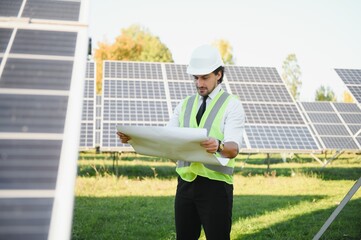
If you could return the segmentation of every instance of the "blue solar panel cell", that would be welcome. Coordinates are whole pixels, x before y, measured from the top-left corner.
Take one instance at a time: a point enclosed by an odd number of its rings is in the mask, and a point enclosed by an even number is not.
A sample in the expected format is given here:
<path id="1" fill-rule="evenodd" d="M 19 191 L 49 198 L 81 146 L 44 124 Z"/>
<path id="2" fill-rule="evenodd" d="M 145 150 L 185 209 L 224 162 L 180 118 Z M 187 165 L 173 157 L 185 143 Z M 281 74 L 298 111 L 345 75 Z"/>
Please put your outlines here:
<path id="1" fill-rule="evenodd" d="M 83 147 L 94 148 L 94 124 L 92 123 L 88 123 L 82 122 L 81 126 L 80 141 L 80 147 Z"/>
<path id="2" fill-rule="evenodd" d="M 292 104 L 268 104 L 246 103 L 242 103 L 243 107 L 245 111 L 246 116 L 246 123 L 251 124 L 305 124 L 296 106 Z"/>
<path id="3" fill-rule="evenodd" d="M 64 129 L 65 116 L 68 100 L 68 96 L 52 96 L 30 95 L 4 95 L 0 95 L 0 113 L 0 131 L 3 132 L 36 133 L 62 133 Z"/>
<path id="4" fill-rule="evenodd" d="M 5 229 L 0 234 L 1 239 L 25 239 L 29 240 L 48 239 L 49 225 L 53 204 L 53 198 L 0 198 L 0 212 L 2 213 L 0 223 L 1 229 Z"/>
<path id="5" fill-rule="evenodd" d="M 4 140 L 0 139 L 0 190 L 5 189 L 54 189 L 56 182 L 58 166 L 62 143 L 60 140 L 10 140 L 8 139 Z"/>
<path id="6" fill-rule="evenodd" d="M 349 90 L 354 97 L 357 102 L 360 103 L 361 103 L 361 84 L 359 85 L 354 85 L 356 86 L 351 85 L 347 86 Z"/>
<path id="7" fill-rule="evenodd" d="M 314 124 L 314 125 L 319 135 L 328 136 L 326 135 L 333 136 L 345 136 L 349 135 L 349 134 L 345 126 L 343 125 L 336 125 L 318 124 Z"/>
<path id="8" fill-rule="evenodd" d="M 334 112 L 334 109 L 332 107 L 330 102 L 302 102 L 302 104 L 306 112 Z"/>
<path id="9" fill-rule="evenodd" d="M 335 113 L 324 113 L 322 114 L 311 112 L 307 114 L 311 120 L 311 122 L 316 123 L 342 123 L 337 114 Z"/>
<path id="10" fill-rule="evenodd" d="M 310 120 L 309 125 L 314 127 L 316 137 L 317 137 L 321 144 L 326 150 L 345 149 L 352 151 L 359 149 L 356 143 L 352 137 L 355 133 L 361 120 L 361 113 L 356 104 L 348 103 L 319 102 L 310 102 L 306 103 L 304 102 L 299 104 L 305 109 L 305 113 Z"/>
<path id="11" fill-rule="evenodd" d="M 119 100 L 106 100 L 105 98 L 104 103 L 103 120 L 108 121 L 118 121 L 143 122 L 141 121 L 149 122 L 147 121 L 154 122 L 165 122 L 169 120 L 169 115 L 166 101 L 151 101 L 147 102 L 143 101 Z"/>
<path id="12" fill-rule="evenodd" d="M 89 78 L 94 79 L 95 77 L 95 63 L 93 62 L 89 62 L 88 60 L 86 68 L 86 78 Z"/>
<path id="13" fill-rule="evenodd" d="M 186 71 L 187 65 L 181 64 L 165 64 L 166 73 L 168 81 L 169 80 L 186 80 L 190 82 L 193 82 L 194 79 L 192 75 L 188 74 L 187 73 Z"/>
<path id="14" fill-rule="evenodd" d="M 17 17 L 21 7 L 23 0 L 1 0 L 0 3 L 0 17 Z"/>
<path id="15" fill-rule="evenodd" d="M 13 31 L 13 29 L 1 28 L 0 29 L 0 53 L 5 53 L 6 50 L 12 33 Z"/>
<path id="16" fill-rule="evenodd" d="M 110 78 L 133 79 L 154 79 L 163 80 L 163 76 L 161 67 L 160 63 L 152 63 L 136 62 L 110 61 L 106 61 L 104 65 L 104 78 Z"/>
<path id="17" fill-rule="evenodd" d="M 83 102 L 82 119 L 82 121 L 92 121 L 92 123 L 95 119 L 94 104 L 94 100 L 92 99 L 84 99 Z"/>
<path id="18" fill-rule="evenodd" d="M 334 105 L 338 112 L 343 113 L 341 112 L 354 113 L 361 113 L 361 109 L 356 105 L 358 104 L 352 103 L 347 103 L 333 102 L 335 103 L 331 103 Z"/>
<path id="19" fill-rule="evenodd" d="M 352 125 L 348 125 L 349 128 L 352 133 L 352 135 L 358 134 L 356 133 L 361 130 L 361 125 L 359 122 L 358 124 Z M 361 137 L 361 132 L 360 135 Z"/>
<path id="20" fill-rule="evenodd" d="M 343 120 L 348 124 L 360 124 L 361 122 L 361 113 L 342 113 L 340 114 Z"/>
<path id="21" fill-rule="evenodd" d="M 12 47 L 10 53 L 23 54 L 47 55 L 58 56 L 74 56 L 77 33 L 73 32 L 60 32 L 54 31 L 32 30 L 21 30 L 21 29 L 17 31 L 15 39 Z"/>
<path id="22" fill-rule="evenodd" d="M 62 0 L 53 1 L 45 0 L 27 0 L 22 16 L 23 17 L 38 19 L 60 20 L 63 21 L 79 21 L 80 1 Z"/>
<path id="23" fill-rule="evenodd" d="M 85 81 L 84 92 L 84 98 L 91 98 L 93 100 L 95 97 L 95 80 L 93 80 L 89 79 Z"/>
<path id="24" fill-rule="evenodd" d="M 346 85 L 353 85 L 351 84 L 361 85 L 361 69 L 334 69 Z"/>
<path id="25" fill-rule="evenodd" d="M 42 60 L 28 59 L 13 59 L 9 58 L 5 65 L 3 73 L 1 77 L 0 86 L 2 88 L 38 89 L 65 90 L 70 89 L 70 85 L 73 67 L 73 61 Z"/>
<path id="26" fill-rule="evenodd" d="M 283 82 L 275 68 L 263 67 L 254 67 L 232 66 L 225 66 L 225 75 L 227 78 L 229 82 L 255 83 L 278 83 L 283 84 Z"/>
<path id="27" fill-rule="evenodd" d="M 242 102 L 276 102 L 280 103 L 289 102 L 294 102 L 291 96 L 287 90 L 284 85 L 257 84 L 244 84 L 230 83 L 229 85 L 231 89 L 232 93 L 238 96 Z"/>
<path id="28" fill-rule="evenodd" d="M 246 126 L 246 131 L 250 144 L 251 148 L 256 149 L 264 149 L 295 150 L 317 150 L 318 148 L 312 136 L 308 130 L 306 126 Z"/>
<path id="29" fill-rule="evenodd" d="M 196 89 L 194 84 L 193 81 L 185 81 L 181 82 L 177 81 L 179 82 L 168 82 L 168 85 L 170 94 L 170 98 L 173 99 L 181 100 L 188 96 L 190 96 L 196 94 Z"/>
<path id="30" fill-rule="evenodd" d="M 104 84 L 104 98 L 115 98 L 138 99 L 165 99 L 165 89 L 163 81 L 144 81 L 138 80 L 140 81 L 122 80 L 106 80 Z"/>
<path id="31" fill-rule="evenodd" d="M 343 137 L 321 137 L 321 138 L 325 145 L 327 149 L 340 149 L 345 150 L 343 149 L 350 150 L 358 149 L 358 147 L 355 143 L 351 137 L 341 136 Z"/>

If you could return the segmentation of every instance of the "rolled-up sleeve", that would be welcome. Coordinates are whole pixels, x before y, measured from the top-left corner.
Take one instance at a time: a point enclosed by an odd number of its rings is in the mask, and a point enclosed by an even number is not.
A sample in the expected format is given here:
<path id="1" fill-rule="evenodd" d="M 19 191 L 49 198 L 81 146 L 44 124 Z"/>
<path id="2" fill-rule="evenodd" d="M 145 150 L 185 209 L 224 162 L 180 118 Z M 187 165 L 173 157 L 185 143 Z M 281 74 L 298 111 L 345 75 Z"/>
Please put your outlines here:
<path id="1" fill-rule="evenodd" d="M 224 127 L 223 131 L 224 135 L 224 142 L 234 142 L 238 144 L 238 150 L 240 150 L 242 144 L 244 131 L 245 131 L 245 114 L 244 109 L 241 102 L 237 99 L 232 99 L 228 105 L 226 109 L 226 111 L 224 119 Z"/>
<path id="2" fill-rule="evenodd" d="M 182 100 L 176 107 L 174 110 L 174 111 L 167 124 L 167 127 L 179 127 L 180 125 L 179 121 L 179 117 L 184 100 Z"/>

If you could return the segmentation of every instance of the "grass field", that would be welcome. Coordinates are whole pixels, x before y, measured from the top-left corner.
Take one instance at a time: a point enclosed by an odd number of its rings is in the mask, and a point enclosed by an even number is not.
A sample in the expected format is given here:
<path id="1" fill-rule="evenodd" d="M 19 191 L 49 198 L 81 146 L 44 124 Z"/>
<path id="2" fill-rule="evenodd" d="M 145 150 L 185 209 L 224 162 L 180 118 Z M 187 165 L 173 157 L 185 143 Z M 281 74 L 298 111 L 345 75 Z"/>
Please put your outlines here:
<path id="1" fill-rule="evenodd" d="M 361 155 L 345 155 L 334 161 L 324 169 L 307 155 L 283 161 L 279 155 L 273 155 L 267 162 L 264 154 L 250 156 L 240 155 L 235 170 L 233 220 L 231 238 L 237 239 L 312 239 L 350 189 L 361 175 Z M 117 165 L 105 155 L 95 158 L 86 154 L 80 155 L 76 192 L 72 239 L 175 239 L 174 216 L 173 206 L 176 183 L 175 164 L 166 160 L 133 155 L 123 156 Z M 361 188 L 345 207 L 320 239 L 361 239 Z M 202 233 L 201 239 L 206 239 Z"/>

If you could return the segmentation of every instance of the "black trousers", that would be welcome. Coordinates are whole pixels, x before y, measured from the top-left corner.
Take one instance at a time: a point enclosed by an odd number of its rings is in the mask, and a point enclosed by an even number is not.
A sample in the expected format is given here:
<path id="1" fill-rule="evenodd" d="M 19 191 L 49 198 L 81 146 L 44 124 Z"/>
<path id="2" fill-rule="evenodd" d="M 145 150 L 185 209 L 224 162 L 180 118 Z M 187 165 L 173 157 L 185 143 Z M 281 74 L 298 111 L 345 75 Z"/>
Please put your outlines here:
<path id="1" fill-rule="evenodd" d="M 203 227 L 207 240 L 225 240 L 230 239 L 230 235 L 232 222 L 233 190 L 233 186 L 221 181 L 212 180 L 197 175 L 197 178 L 192 182 L 185 181 L 178 177 L 178 183 L 175 201 L 175 220 L 177 240 L 194 240 L 199 239 L 202 225 Z"/>

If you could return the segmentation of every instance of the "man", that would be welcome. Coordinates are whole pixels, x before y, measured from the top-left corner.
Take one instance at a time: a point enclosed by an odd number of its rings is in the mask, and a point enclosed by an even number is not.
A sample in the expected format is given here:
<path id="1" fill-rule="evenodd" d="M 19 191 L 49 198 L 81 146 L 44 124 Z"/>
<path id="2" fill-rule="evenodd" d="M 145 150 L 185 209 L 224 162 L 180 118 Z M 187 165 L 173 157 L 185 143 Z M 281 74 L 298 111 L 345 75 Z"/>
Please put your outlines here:
<path id="1" fill-rule="evenodd" d="M 237 98 L 225 92 L 221 86 L 223 79 L 224 71 L 223 62 L 217 49 L 209 45 L 203 45 L 193 51 L 190 62 L 187 68 L 187 73 L 193 75 L 197 94 L 181 101 L 175 109 L 168 126 L 174 127 L 207 128 L 209 138 L 201 143 L 207 152 L 215 154 L 220 157 L 230 158 L 229 163 L 225 166 L 212 165 L 193 162 L 178 161 L 176 170 L 179 175 L 175 203 L 175 220 L 177 240 L 191 240 L 199 238 L 202 225 L 204 230 L 207 240 L 217 240 L 230 239 L 232 220 L 233 192 L 233 180 L 234 158 L 238 155 L 242 140 L 245 118 L 243 107 Z M 117 133 L 124 144 L 129 140 L 128 136 Z"/>

